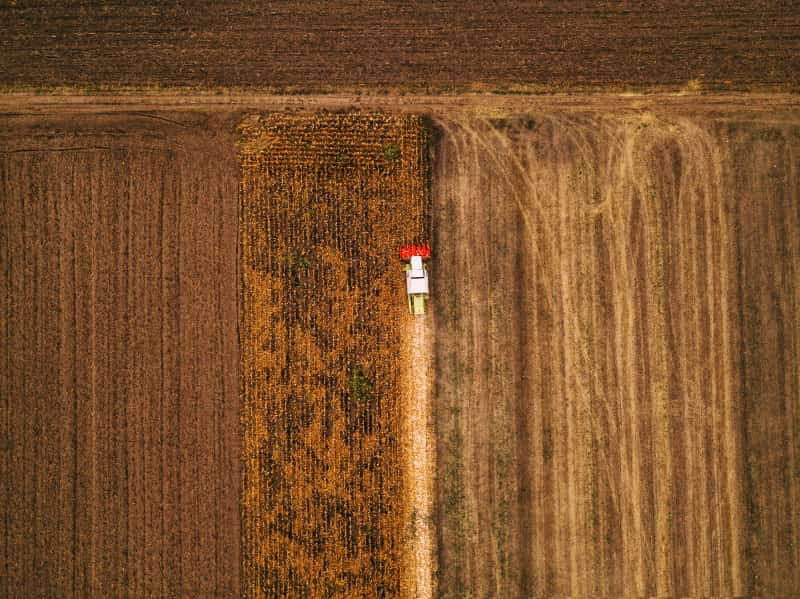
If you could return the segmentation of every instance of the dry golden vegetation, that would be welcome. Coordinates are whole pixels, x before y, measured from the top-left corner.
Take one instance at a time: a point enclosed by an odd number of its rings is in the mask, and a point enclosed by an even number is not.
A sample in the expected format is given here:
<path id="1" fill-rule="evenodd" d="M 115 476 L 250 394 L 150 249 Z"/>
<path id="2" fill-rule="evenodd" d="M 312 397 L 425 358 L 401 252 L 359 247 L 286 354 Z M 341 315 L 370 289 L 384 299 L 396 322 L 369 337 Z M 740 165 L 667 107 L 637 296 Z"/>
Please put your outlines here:
<path id="1" fill-rule="evenodd" d="M 400 411 L 404 369 L 399 356 L 408 319 L 396 248 L 403 241 L 427 241 L 428 195 L 424 128 L 419 117 L 352 114 L 252 116 L 240 126 L 241 188 L 242 316 L 243 470 L 242 480 L 243 588 L 245 597 L 396 597 L 401 587 L 401 539 L 404 517 Z"/>

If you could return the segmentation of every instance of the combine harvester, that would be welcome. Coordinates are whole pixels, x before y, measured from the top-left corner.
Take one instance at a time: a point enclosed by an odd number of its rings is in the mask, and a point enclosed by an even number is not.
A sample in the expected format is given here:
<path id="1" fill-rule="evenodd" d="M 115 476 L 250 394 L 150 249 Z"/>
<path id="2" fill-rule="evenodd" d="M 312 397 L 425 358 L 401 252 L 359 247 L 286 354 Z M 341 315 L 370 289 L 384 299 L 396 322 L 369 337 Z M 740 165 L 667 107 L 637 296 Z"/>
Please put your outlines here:
<path id="1" fill-rule="evenodd" d="M 425 303 L 429 296 L 429 290 L 428 271 L 423 261 L 431 257 L 431 252 L 427 244 L 400 246 L 399 255 L 401 260 L 408 263 L 403 268 L 406 274 L 406 281 L 409 312 L 414 315 L 421 315 L 425 313 Z"/>

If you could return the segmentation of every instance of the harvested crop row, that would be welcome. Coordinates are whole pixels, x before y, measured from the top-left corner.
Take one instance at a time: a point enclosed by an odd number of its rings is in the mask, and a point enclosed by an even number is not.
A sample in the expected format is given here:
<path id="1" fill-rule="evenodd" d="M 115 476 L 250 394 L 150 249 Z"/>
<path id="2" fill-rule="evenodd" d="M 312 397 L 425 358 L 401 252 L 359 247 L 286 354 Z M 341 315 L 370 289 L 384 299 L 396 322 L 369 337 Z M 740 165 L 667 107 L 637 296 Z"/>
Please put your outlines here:
<path id="1" fill-rule="evenodd" d="M 425 134 L 419 117 L 352 114 L 326 114 L 314 116 L 273 115 L 248 119 L 240 126 L 242 174 L 241 197 L 243 416 L 243 589 L 245 597 L 397 597 L 400 591 L 401 530 L 404 517 L 401 444 L 399 440 L 402 375 L 402 330 L 407 317 L 395 249 L 404 241 L 427 241 L 428 196 L 426 189 Z"/>

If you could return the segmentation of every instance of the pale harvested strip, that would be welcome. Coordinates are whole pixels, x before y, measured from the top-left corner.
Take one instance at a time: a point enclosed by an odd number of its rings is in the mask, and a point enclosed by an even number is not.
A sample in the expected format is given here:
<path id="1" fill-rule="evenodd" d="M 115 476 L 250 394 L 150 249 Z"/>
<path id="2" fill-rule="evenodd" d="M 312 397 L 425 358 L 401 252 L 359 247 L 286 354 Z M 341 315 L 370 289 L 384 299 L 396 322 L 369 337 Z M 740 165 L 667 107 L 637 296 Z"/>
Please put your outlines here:
<path id="1" fill-rule="evenodd" d="M 402 440 L 403 444 L 406 482 L 406 502 L 409 516 L 403 536 L 406 560 L 404 567 L 408 574 L 402 578 L 408 588 L 401 588 L 401 596 L 413 599 L 433 599 L 436 595 L 436 541 L 435 496 L 436 439 L 433 428 L 432 409 L 434 384 L 431 309 L 427 315 L 414 317 L 407 325 L 405 347 L 402 357 L 407 379 L 406 390 L 404 394 Z"/>

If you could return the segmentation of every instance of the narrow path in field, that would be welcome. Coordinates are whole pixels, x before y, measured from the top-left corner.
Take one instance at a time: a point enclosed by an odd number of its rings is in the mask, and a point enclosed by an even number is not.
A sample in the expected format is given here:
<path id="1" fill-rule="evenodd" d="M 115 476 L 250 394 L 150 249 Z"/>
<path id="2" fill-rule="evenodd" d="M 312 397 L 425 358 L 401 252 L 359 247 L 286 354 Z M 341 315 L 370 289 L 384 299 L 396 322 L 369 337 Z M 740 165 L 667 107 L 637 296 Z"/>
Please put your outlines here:
<path id="1" fill-rule="evenodd" d="M 407 362 L 408 383 L 404 413 L 403 441 L 406 457 L 407 504 L 409 513 L 406 538 L 407 548 L 407 587 L 402 595 L 410 599 L 429 599 L 435 596 L 435 529 L 433 517 L 434 498 L 435 438 L 432 429 L 431 411 L 432 391 L 432 353 L 429 315 L 415 317 L 408 325 Z"/>

